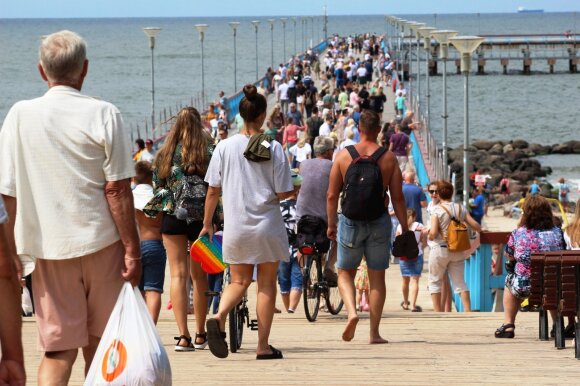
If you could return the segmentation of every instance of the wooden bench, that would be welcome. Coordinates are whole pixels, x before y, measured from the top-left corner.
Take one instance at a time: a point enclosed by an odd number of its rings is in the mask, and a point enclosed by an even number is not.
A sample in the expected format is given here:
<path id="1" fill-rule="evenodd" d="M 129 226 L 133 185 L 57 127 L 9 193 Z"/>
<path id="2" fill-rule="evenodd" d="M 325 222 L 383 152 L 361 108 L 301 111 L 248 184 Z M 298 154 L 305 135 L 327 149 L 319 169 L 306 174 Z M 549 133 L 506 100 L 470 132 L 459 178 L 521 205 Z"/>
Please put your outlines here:
<path id="1" fill-rule="evenodd" d="M 556 251 L 552 252 L 535 253 L 531 255 L 531 289 L 529 299 L 529 303 L 532 308 L 539 310 L 539 339 L 549 341 L 548 316 L 549 311 L 555 311 L 557 316 L 555 322 L 555 346 L 559 349 L 565 348 L 564 325 L 564 317 L 574 317 L 576 322 L 575 337 L 575 357 L 580 360 L 580 325 L 579 321 L 580 315 L 580 251 Z"/>

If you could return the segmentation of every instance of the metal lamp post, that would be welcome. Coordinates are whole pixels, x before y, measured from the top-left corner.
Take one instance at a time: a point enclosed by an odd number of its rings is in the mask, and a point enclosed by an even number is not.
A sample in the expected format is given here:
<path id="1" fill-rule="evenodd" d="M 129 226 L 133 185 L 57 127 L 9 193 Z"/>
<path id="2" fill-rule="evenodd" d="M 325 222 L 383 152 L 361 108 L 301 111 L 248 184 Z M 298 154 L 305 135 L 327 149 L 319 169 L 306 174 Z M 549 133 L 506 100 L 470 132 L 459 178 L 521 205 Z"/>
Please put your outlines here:
<path id="1" fill-rule="evenodd" d="M 232 29 L 233 33 L 233 37 L 234 69 L 234 94 L 237 90 L 237 43 L 236 45 L 237 29 L 241 23 L 239 22 L 230 22 L 228 23 Z"/>
<path id="2" fill-rule="evenodd" d="M 199 37 L 201 45 L 201 66 L 202 88 L 202 103 L 205 108 L 206 101 L 205 94 L 205 85 L 204 62 L 204 42 L 205 32 L 209 25 L 205 24 L 196 24 L 195 27 L 199 33 Z"/>
<path id="3" fill-rule="evenodd" d="M 430 85 L 429 62 L 431 54 L 431 32 L 437 29 L 430 27 L 423 27 L 418 30 L 423 38 L 424 48 L 426 52 L 425 69 L 426 67 L 426 125 L 429 130 L 430 128 Z"/>
<path id="4" fill-rule="evenodd" d="M 432 36 L 437 40 L 440 46 L 440 58 L 443 62 L 443 79 L 442 83 L 443 101 L 443 111 L 442 115 L 443 123 L 442 137 L 443 159 L 443 169 L 445 177 L 448 178 L 448 165 L 447 146 L 448 128 L 447 124 L 448 119 L 447 104 L 447 63 L 448 55 L 449 39 L 456 36 L 459 32 L 448 30 L 437 30 L 432 32 Z"/>
<path id="5" fill-rule="evenodd" d="M 294 17 L 292 19 L 294 27 L 294 50 L 293 57 L 297 52 L 297 19 L 298 18 Z"/>
<path id="6" fill-rule="evenodd" d="M 286 23 L 288 19 L 289 18 L 280 18 L 281 24 L 282 22 L 283 32 L 283 59 L 282 63 L 285 63 L 287 57 L 286 54 Z"/>
<path id="7" fill-rule="evenodd" d="M 143 29 L 145 33 L 149 38 L 149 46 L 151 50 L 151 121 L 152 133 L 155 127 L 155 94 L 154 71 L 154 50 L 155 46 L 156 36 L 161 30 L 161 28 L 155 27 L 147 27 Z"/>
<path id="8" fill-rule="evenodd" d="M 416 46 L 417 64 L 417 71 L 416 69 L 417 77 L 417 86 L 416 105 L 416 109 L 418 114 L 420 115 L 420 107 L 421 103 L 420 102 L 421 95 L 420 66 L 420 40 L 421 36 L 417 29 L 424 27 L 425 23 L 418 23 L 414 22 L 409 25 L 411 30 L 415 33 L 417 48 Z"/>
<path id="9" fill-rule="evenodd" d="M 315 19 L 312 15 L 310 18 L 311 24 L 311 48 L 313 48 L 315 39 L 314 34 L 314 25 Z"/>
<path id="10" fill-rule="evenodd" d="M 477 49 L 484 39 L 477 36 L 458 36 L 449 39 L 449 42 L 461 53 L 461 71 L 464 77 L 464 138 L 463 161 L 463 204 L 466 206 L 469 199 L 469 180 L 468 163 L 469 159 L 468 155 L 469 137 L 469 103 L 468 82 L 471 65 L 472 53 Z"/>
<path id="11" fill-rule="evenodd" d="M 301 17 L 301 51 L 303 52 L 305 49 L 305 35 L 304 37 L 305 24 L 306 20 L 305 17 Z"/>
<path id="12" fill-rule="evenodd" d="M 256 75 L 256 81 L 259 79 L 258 74 L 258 30 L 260 22 L 261 21 L 255 20 L 250 22 L 254 25 L 255 33 L 255 63 L 256 69 L 255 67 Z"/>
<path id="13" fill-rule="evenodd" d="M 268 21 L 270 27 L 271 35 L 271 67 L 273 70 L 274 66 L 274 24 L 276 20 L 274 19 L 270 19 L 266 20 Z"/>

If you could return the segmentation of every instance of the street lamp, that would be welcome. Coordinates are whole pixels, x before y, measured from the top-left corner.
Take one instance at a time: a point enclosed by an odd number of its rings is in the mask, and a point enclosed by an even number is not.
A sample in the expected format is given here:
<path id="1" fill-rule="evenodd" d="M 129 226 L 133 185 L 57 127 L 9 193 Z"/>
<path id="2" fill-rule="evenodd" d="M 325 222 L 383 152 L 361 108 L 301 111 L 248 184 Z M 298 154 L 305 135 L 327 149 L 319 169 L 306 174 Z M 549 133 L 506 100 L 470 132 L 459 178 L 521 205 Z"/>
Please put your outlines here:
<path id="1" fill-rule="evenodd" d="M 468 156 L 469 136 L 469 107 L 468 84 L 469 74 L 471 67 L 471 62 L 472 54 L 480 45 L 485 40 L 481 37 L 475 36 L 458 36 L 449 39 L 449 42 L 461 53 L 461 71 L 464 77 L 464 138 L 463 161 L 463 204 L 467 207 L 469 188 Z"/>
<path id="2" fill-rule="evenodd" d="M 283 59 L 282 63 L 285 63 L 286 59 L 286 23 L 288 19 L 289 18 L 280 18 L 283 28 Z"/>
<path id="3" fill-rule="evenodd" d="M 255 52 L 256 72 L 256 82 L 259 78 L 258 77 L 258 30 L 260 22 L 261 21 L 255 20 L 253 21 L 251 21 L 255 29 Z"/>
<path id="4" fill-rule="evenodd" d="M 301 51 L 303 52 L 305 49 L 305 39 L 304 35 L 305 23 L 306 22 L 305 17 L 301 17 Z"/>
<path id="5" fill-rule="evenodd" d="M 205 87 L 204 60 L 204 43 L 205 31 L 207 30 L 208 26 L 207 24 L 196 24 L 195 27 L 199 33 L 199 37 L 201 45 L 201 66 L 202 88 L 202 104 L 204 108 L 205 106 L 206 101 L 205 96 Z"/>
<path id="6" fill-rule="evenodd" d="M 297 52 L 297 19 L 296 17 L 292 17 L 292 19 L 294 26 L 294 54 L 291 56 L 294 56 Z"/>
<path id="7" fill-rule="evenodd" d="M 314 34 L 314 25 L 315 17 L 311 16 L 310 18 L 311 24 L 311 48 L 313 48 L 315 39 Z"/>
<path id="8" fill-rule="evenodd" d="M 234 94 L 237 90 L 237 47 L 236 43 L 237 29 L 240 24 L 240 22 L 230 22 L 228 23 L 232 29 L 233 33 L 234 61 Z"/>
<path id="9" fill-rule="evenodd" d="M 274 66 L 274 42 L 273 44 L 274 38 L 274 24 L 276 20 L 274 19 L 269 19 L 267 20 L 270 26 L 271 34 L 271 67 L 273 70 Z"/>
<path id="10" fill-rule="evenodd" d="M 443 79 L 442 83 L 443 99 L 443 112 L 442 116 L 443 122 L 442 144 L 443 150 L 443 170 L 445 178 L 448 179 L 448 167 L 447 144 L 448 129 L 447 122 L 448 118 L 447 105 L 447 63 L 448 55 L 449 39 L 456 36 L 459 32 L 450 30 L 437 30 L 432 32 L 432 36 L 437 40 L 440 46 L 440 58 L 443 62 Z"/>
<path id="11" fill-rule="evenodd" d="M 430 124 L 430 85 L 429 62 L 431 54 L 431 32 L 437 29 L 430 27 L 423 27 L 418 29 L 419 32 L 423 38 L 424 44 L 424 48 L 426 52 L 426 62 L 425 60 L 426 68 L 426 126 L 429 130 L 431 129 Z"/>
<path id="12" fill-rule="evenodd" d="M 155 127 L 155 94 L 154 71 L 154 51 L 156 36 L 161 30 L 161 28 L 155 27 L 147 27 L 143 29 L 145 34 L 149 37 L 149 46 L 151 50 L 151 121 L 152 133 Z"/>
<path id="13" fill-rule="evenodd" d="M 417 55 L 417 71 L 416 69 L 417 77 L 417 86 L 416 105 L 416 109 L 420 116 L 420 100 L 421 96 L 420 79 L 420 36 L 418 29 L 424 26 L 426 24 L 422 23 L 413 22 L 408 25 L 415 34 L 417 47 L 416 51 Z"/>

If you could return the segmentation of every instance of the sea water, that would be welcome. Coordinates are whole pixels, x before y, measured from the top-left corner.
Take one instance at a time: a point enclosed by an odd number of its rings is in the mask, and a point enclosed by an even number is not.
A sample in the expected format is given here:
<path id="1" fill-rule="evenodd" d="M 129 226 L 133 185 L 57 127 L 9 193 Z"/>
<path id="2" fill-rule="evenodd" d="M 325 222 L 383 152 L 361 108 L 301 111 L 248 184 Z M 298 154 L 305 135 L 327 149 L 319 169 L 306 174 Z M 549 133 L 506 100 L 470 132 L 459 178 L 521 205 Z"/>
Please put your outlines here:
<path id="1" fill-rule="evenodd" d="M 201 90 L 201 44 L 194 24 L 204 23 L 209 25 L 204 41 L 205 83 L 207 101 L 215 100 L 220 89 L 228 95 L 234 94 L 234 77 L 233 34 L 227 22 L 240 21 L 237 36 L 237 88 L 248 82 L 256 80 L 256 36 L 250 18 L 228 18 L 30 19 L 0 19 L 0 122 L 16 101 L 40 96 L 47 90 L 36 69 L 40 36 L 67 28 L 82 35 L 88 41 L 89 72 L 82 91 L 111 102 L 119 107 L 127 124 L 145 123 L 151 113 L 151 52 L 143 27 L 162 27 L 155 46 L 155 87 L 156 111 L 175 107 L 177 103 L 188 104 Z M 580 114 L 577 107 L 580 94 L 580 74 L 567 74 L 567 60 L 557 61 L 555 74 L 547 74 L 547 64 L 543 61 L 533 62 L 531 76 L 521 75 L 522 61 L 511 60 L 510 75 L 501 75 L 500 62 L 490 61 L 486 67 L 487 76 L 470 76 L 470 139 L 506 140 L 522 138 L 534 143 L 551 144 L 580 138 Z M 409 20 L 415 20 L 442 29 L 455 29 L 461 34 L 525 34 L 562 33 L 580 26 L 580 16 L 570 13 L 512 14 L 422 15 L 397 15 Z M 282 24 L 278 21 L 272 34 L 264 16 L 258 32 L 258 77 L 262 77 L 271 63 L 271 39 L 274 39 L 274 66 L 290 58 L 293 53 L 323 39 L 323 23 L 318 21 L 303 30 L 299 19 L 295 30 L 291 19 L 286 24 L 285 52 Z M 463 78 L 455 74 L 454 63 L 448 63 L 449 144 L 455 147 L 463 142 Z M 383 14 L 371 16 L 330 16 L 327 32 L 342 35 L 369 32 L 383 34 L 388 30 Z M 441 138 L 441 75 L 431 78 L 431 125 L 435 138 Z M 571 176 L 580 174 L 580 162 L 563 161 L 569 168 L 561 172 Z M 558 167 L 554 167 L 554 178 L 560 178 Z M 422 88 L 424 94 L 426 81 L 423 75 Z"/>

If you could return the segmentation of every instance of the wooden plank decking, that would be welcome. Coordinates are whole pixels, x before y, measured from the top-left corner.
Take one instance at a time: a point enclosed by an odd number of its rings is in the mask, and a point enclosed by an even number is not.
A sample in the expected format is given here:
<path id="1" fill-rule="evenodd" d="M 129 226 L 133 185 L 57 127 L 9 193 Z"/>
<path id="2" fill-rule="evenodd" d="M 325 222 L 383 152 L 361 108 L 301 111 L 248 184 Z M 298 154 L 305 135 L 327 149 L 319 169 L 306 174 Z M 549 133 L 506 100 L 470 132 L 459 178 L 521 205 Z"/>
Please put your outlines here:
<path id="1" fill-rule="evenodd" d="M 398 306 L 401 300 L 399 268 L 394 264 L 387 272 L 387 298 L 381 330 L 389 345 L 368 345 L 368 315 L 363 312 L 354 341 L 347 343 L 340 340 L 346 316 L 344 309 L 338 317 L 322 314 L 316 323 L 307 323 L 301 303 L 297 313 L 276 315 L 270 342 L 283 351 L 286 359 L 275 361 L 256 361 L 254 349 L 257 339 L 257 332 L 246 330 L 241 351 L 223 360 L 213 357 L 208 350 L 185 353 L 173 352 L 173 338 L 177 330 L 171 311 L 163 310 L 158 327 L 170 357 L 175 385 L 217 385 L 240 384 L 271 385 L 321 384 L 338 385 L 393 384 L 575 384 L 580 378 L 580 362 L 575 359 L 570 340 L 565 350 L 555 350 L 552 342 L 542 342 L 537 339 L 537 313 L 522 313 L 518 316 L 515 340 L 499 340 L 493 337 L 493 332 L 502 322 L 502 313 L 436 314 L 432 312 L 424 276 L 418 302 L 426 311 L 418 314 L 403 310 Z M 35 385 L 40 355 L 35 349 L 36 323 L 30 318 L 24 322 L 24 339 L 28 384 Z M 80 354 L 70 384 L 81 385 L 83 363 Z M 255 304 L 255 287 L 249 291 L 251 310 Z M 164 294 L 164 306 L 168 298 Z M 193 319 L 188 326 L 193 327 Z"/>

